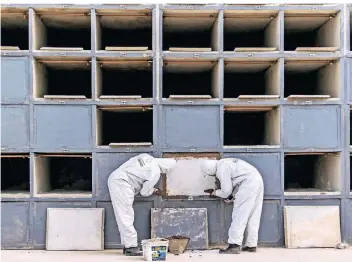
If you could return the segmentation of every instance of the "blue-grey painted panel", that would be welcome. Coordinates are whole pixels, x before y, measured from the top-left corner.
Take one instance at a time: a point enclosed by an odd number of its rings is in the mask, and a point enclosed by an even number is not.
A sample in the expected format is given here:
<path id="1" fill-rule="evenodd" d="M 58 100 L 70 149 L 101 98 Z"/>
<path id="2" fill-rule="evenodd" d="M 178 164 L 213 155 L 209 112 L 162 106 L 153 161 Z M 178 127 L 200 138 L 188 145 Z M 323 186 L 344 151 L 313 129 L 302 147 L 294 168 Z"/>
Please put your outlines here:
<path id="1" fill-rule="evenodd" d="M 280 153 L 270 154 L 258 154 L 232 153 L 228 153 L 223 155 L 226 157 L 232 157 L 241 159 L 251 164 L 257 168 L 263 178 L 264 184 L 264 194 L 267 196 L 276 196 L 281 195 L 282 191 L 281 187 L 280 164 Z"/>
<path id="2" fill-rule="evenodd" d="M 37 248 L 45 248 L 46 242 L 46 224 L 47 208 L 89 208 L 93 207 L 92 203 L 86 202 L 36 202 L 34 205 L 34 215 L 33 220 L 34 218 L 33 233 L 33 246 Z"/>
<path id="3" fill-rule="evenodd" d="M 24 102 L 28 100 L 29 92 L 29 58 L 7 58 L 1 57 L 1 102 Z"/>
<path id="4" fill-rule="evenodd" d="M 163 147 L 189 148 L 205 147 L 210 148 L 215 148 L 219 147 L 220 141 L 220 115 L 218 106 L 164 106 L 162 121 L 164 126 L 163 139 Z"/>
<path id="5" fill-rule="evenodd" d="M 346 222 L 345 222 L 347 229 L 347 231 L 345 233 L 345 239 L 348 243 L 352 244 L 352 199 L 348 199 L 350 200 L 347 200 L 345 216 Z"/>
<path id="6" fill-rule="evenodd" d="M 91 127 L 91 108 L 88 106 L 79 106 L 67 105 L 63 106 L 59 105 L 37 105 L 34 107 L 35 129 L 35 147 L 40 148 L 91 148 Z"/>
<path id="7" fill-rule="evenodd" d="M 12 203 L 6 202 L 1 202 L 1 248 L 23 248 L 30 247 L 30 239 L 29 235 L 30 227 L 30 203 L 26 202 L 19 203 L 13 202 Z"/>
<path id="8" fill-rule="evenodd" d="M 285 202 L 285 206 L 331 206 L 329 205 L 337 206 L 335 205 L 340 206 L 341 204 L 341 200 L 339 199 L 308 199 L 310 200 L 304 199 L 306 200 L 286 200 Z"/>
<path id="9" fill-rule="evenodd" d="M 125 162 L 131 158 L 139 154 L 140 153 L 96 153 L 96 158 L 92 161 L 95 161 L 95 166 L 96 188 L 97 196 L 102 199 L 106 200 L 110 200 L 110 197 L 107 184 L 108 178 L 112 172 Z"/>
<path id="10" fill-rule="evenodd" d="M 29 106 L 7 106 L 1 105 L 1 147 L 6 148 L 23 148 L 29 146 Z"/>
<path id="11" fill-rule="evenodd" d="M 141 240 L 150 238 L 150 224 L 151 226 L 150 217 L 150 211 L 154 206 L 154 202 L 144 201 L 135 201 L 134 204 L 135 216 L 134 225 L 138 235 L 138 241 L 140 245 Z M 98 208 L 105 208 L 105 230 L 104 234 L 105 248 L 115 248 L 121 244 L 120 236 L 114 213 L 112 206 L 110 202 L 98 202 L 97 205 Z"/>
<path id="12" fill-rule="evenodd" d="M 284 139 L 283 143 L 285 148 L 321 148 L 334 149 L 339 147 L 340 143 L 340 139 L 339 135 L 340 129 L 340 122 L 341 108 L 338 106 L 316 106 L 300 107 L 290 106 L 284 108 Z"/>
<path id="13" fill-rule="evenodd" d="M 347 87 L 348 89 L 347 94 L 349 94 L 349 101 L 352 101 L 352 58 L 348 58 L 347 61 L 347 72 L 346 76 L 347 82 Z M 351 29 L 352 31 L 352 28 Z"/>
<path id="14" fill-rule="evenodd" d="M 220 221 L 221 221 L 223 217 L 221 214 L 221 204 L 220 200 L 216 200 L 212 201 L 213 200 L 201 201 L 176 200 L 174 201 L 165 201 L 161 204 L 163 208 L 207 208 L 208 226 L 208 234 L 209 244 L 222 244 L 222 233 L 221 235 L 222 230 Z"/>
<path id="15" fill-rule="evenodd" d="M 263 206 L 260 226 L 259 233 L 259 243 L 263 244 L 274 245 L 281 245 L 283 240 L 283 229 L 282 222 L 283 224 L 282 215 L 282 207 L 279 201 L 264 201 Z M 225 240 L 227 243 L 228 230 L 230 226 L 232 221 L 232 217 L 233 205 L 231 204 L 225 204 L 225 236 L 226 236 Z"/>

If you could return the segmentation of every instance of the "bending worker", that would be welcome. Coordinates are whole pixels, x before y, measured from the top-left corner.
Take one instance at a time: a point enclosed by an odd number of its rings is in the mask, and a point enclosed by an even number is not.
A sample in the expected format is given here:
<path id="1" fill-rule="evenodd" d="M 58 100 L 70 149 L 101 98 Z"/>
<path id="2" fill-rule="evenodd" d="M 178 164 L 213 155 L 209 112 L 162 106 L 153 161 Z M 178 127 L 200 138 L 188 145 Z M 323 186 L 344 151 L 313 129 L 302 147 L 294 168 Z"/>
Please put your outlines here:
<path id="1" fill-rule="evenodd" d="M 242 251 L 256 252 L 263 200 L 264 188 L 263 181 L 261 176 L 257 169 L 248 163 L 240 159 L 234 158 L 227 158 L 219 160 L 203 160 L 201 164 L 202 171 L 208 175 L 215 175 L 219 180 L 221 189 L 215 190 L 204 190 L 212 195 L 210 196 L 224 198 L 227 203 L 233 202 L 232 222 L 228 232 L 228 242 L 229 246 L 225 249 L 222 249 L 218 252 L 225 254 L 239 254 L 241 250 L 241 246 L 244 239 L 245 241 Z"/>
<path id="2" fill-rule="evenodd" d="M 167 159 L 155 158 L 148 154 L 141 154 L 133 157 L 123 164 L 110 175 L 108 181 L 108 186 L 115 216 L 120 234 L 121 242 L 124 246 L 124 254 L 130 256 L 141 256 L 142 252 L 137 246 L 137 233 L 134 227 L 134 212 L 133 208 L 134 196 L 139 193 L 143 196 L 147 197 L 153 194 L 159 195 L 161 194 L 160 190 L 154 187 L 159 180 L 161 173 L 165 173 L 175 166 L 176 162 L 174 159 Z"/>

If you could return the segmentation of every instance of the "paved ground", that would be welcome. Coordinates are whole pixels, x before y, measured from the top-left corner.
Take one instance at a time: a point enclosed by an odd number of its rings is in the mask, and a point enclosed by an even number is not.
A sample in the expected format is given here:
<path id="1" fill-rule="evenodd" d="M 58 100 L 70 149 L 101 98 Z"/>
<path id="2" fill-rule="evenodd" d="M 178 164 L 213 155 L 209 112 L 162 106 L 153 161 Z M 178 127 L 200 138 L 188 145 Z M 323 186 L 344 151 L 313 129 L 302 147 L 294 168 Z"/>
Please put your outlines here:
<path id="1" fill-rule="evenodd" d="M 257 253 L 242 253 L 239 255 L 220 255 L 217 250 L 207 251 L 202 252 L 200 251 L 188 252 L 184 254 L 177 256 L 170 254 L 168 256 L 167 261 L 192 262 L 214 262 L 218 261 L 225 262 L 307 262 L 343 262 L 352 261 L 352 247 L 343 250 L 331 249 L 295 249 L 273 248 L 260 248 Z M 31 251 L 21 250 L 17 251 L 1 250 L 1 262 L 88 262 L 111 262 L 144 261 L 139 257 L 127 257 L 123 256 L 120 250 L 111 250 L 100 252 L 68 252 L 46 251 Z"/>

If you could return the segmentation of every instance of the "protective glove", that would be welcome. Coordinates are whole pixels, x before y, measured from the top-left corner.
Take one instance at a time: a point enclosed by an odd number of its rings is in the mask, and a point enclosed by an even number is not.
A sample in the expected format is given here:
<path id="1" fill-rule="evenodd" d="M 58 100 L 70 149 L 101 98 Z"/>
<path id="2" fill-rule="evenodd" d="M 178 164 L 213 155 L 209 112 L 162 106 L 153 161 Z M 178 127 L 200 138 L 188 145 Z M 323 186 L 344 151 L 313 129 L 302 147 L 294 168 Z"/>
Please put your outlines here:
<path id="1" fill-rule="evenodd" d="M 164 194 L 164 192 L 157 188 L 155 188 L 153 194 L 159 196 L 163 196 Z"/>
<path id="2" fill-rule="evenodd" d="M 215 190 L 213 189 L 208 189 L 204 190 L 204 192 L 210 194 L 209 196 L 212 198 L 216 198 L 217 197 L 213 194 L 215 194 Z"/>
<path id="3" fill-rule="evenodd" d="M 230 204 L 228 203 L 233 203 L 234 199 L 233 195 L 231 194 L 228 198 L 224 200 L 224 202 Z"/>

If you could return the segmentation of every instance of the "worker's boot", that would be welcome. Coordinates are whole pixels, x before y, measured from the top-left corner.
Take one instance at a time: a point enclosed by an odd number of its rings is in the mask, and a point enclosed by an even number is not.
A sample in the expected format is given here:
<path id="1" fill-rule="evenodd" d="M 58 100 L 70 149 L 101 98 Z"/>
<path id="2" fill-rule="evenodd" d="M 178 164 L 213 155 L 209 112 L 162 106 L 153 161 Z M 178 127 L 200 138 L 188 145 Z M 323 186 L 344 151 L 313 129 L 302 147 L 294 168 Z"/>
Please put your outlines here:
<path id="1" fill-rule="evenodd" d="M 242 251 L 252 252 L 256 252 L 256 247 L 244 247 L 243 246 Z"/>
<path id="2" fill-rule="evenodd" d="M 127 256 L 142 256 L 143 254 L 143 252 L 137 247 L 131 247 L 129 248 L 125 248 L 125 253 L 123 253 Z"/>
<path id="3" fill-rule="evenodd" d="M 225 249 L 220 249 L 219 252 L 221 254 L 240 254 L 240 252 L 241 250 L 239 245 L 235 244 L 229 244 L 229 246 Z"/>

